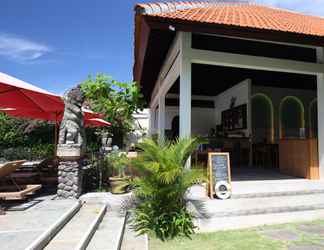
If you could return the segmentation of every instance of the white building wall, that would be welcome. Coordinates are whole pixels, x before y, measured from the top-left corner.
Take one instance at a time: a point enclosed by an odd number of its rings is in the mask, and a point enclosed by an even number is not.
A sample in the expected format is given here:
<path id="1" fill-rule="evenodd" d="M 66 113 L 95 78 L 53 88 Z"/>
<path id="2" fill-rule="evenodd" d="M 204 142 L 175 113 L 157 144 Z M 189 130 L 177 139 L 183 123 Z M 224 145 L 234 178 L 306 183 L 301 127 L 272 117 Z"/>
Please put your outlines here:
<path id="1" fill-rule="evenodd" d="M 150 123 L 150 118 L 151 120 L 150 114 L 152 114 L 149 109 L 144 109 L 143 111 L 136 114 L 133 114 L 134 122 L 134 131 L 127 136 L 126 141 L 128 145 L 135 144 L 137 144 L 139 142 L 145 137 L 149 135 Z M 153 127 L 153 122 L 152 125 Z"/>
<path id="2" fill-rule="evenodd" d="M 209 134 L 211 128 L 215 128 L 216 124 L 215 123 L 215 114 L 214 109 L 210 108 L 195 108 L 195 107 L 191 110 L 192 114 L 191 119 L 192 135 L 199 135 L 204 136 Z M 167 106 L 166 109 L 166 129 L 171 131 L 172 127 L 172 120 L 177 116 L 179 116 L 179 108 L 177 107 L 171 106 Z"/>
<path id="3" fill-rule="evenodd" d="M 250 100 L 251 88 L 251 80 L 247 79 L 228 89 L 219 95 L 215 97 L 215 122 L 217 125 L 221 124 L 222 120 L 222 111 L 224 111 L 230 109 L 231 102 L 232 98 L 236 98 L 235 105 L 235 107 L 240 105 L 247 104 L 248 106 L 247 115 L 248 119 L 247 124 L 247 128 L 246 130 L 242 130 L 248 137 L 251 132 L 251 118 L 250 120 L 251 114 Z"/>

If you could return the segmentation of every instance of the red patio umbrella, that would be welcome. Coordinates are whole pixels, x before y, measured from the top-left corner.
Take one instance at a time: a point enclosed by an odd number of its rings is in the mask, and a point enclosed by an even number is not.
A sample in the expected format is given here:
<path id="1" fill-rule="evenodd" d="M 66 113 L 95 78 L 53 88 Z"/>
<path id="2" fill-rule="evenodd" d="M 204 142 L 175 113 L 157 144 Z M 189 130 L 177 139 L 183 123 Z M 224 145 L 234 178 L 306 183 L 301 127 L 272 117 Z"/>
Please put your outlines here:
<path id="1" fill-rule="evenodd" d="M 62 120 L 64 112 L 64 102 L 60 96 L 54 94 L 30 84 L 0 72 L 0 111 L 8 114 L 8 115 L 17 117 L 42 120 L 55 122 L 59 122 Z M 102 115 L 87 109 L 83 109 L 85 122 L 86 121 L 93 118 L 103 118 Z"/>
<path id="2" fill-rule="evenodd" d="M 56 146 L 57 125 L 62 120 L 64 112 L 64 102 L 60 96 L 54 94 L 8 75 L 0 72 L 0 112 L 3 112 L 11 116 L 23 118 L 43 120 L 55 122 L 55 144 Z M 90 110 L 84 109 L 84 118 L 86 126 L 110 126 L 111 124 L 101 119 L 103 115 L 95 113 Z"/>
<path id="3" fill-rule="evenodd" d="M 29 110 L 39 110 L 46 113 L 51 114 L 55 114 L 59 110 L 64 110 L 64 103 L 60 96 L 55 95 L 47 91 L 25 82 L 8 75 L 0 72 L 0 108 L 11 108 Z"/>
<path id="4" fill-rule="evenodd" d="M 88 127 L 107 127 L 111 126 L 111 123 L 108 122 L 100 118 L 89 118 L 91 119 L 86 119 L 85 122 L 85 126 Z"/>
<path id="5" fill-rule="evenodd" d="M 26 109 L 18 108 L 20 109 L 10 108 L 0 108 L 0 112 L 2 112 L 14 117 L 32 119 L 48 121 L 59 123 L 62 121 L 64 110 L 58 110 L 52 113 L 48 113 L 38 109 Z M 83 109 L 84 117 L 85 124 L 90 124 L 92 123 L 92 119 L 102 119 L 103 116 L 101 114 L 95 113 L 89 110 Z M 107 126 L 110 126 L 111 124 L 107 122 Z M 94 126 L 96 122 L 94 120 L 93 124 Z M 100 126 L 102 126 L 101 123 Z"/>

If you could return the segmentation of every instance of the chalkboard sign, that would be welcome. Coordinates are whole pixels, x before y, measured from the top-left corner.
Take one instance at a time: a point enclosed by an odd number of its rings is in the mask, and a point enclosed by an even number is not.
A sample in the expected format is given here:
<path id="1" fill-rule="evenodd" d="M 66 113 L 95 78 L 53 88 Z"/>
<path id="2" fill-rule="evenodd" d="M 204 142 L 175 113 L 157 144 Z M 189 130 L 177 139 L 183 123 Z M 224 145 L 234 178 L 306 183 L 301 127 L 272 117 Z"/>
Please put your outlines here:
<path id="1" fill-rule="evenodd" d="M 226 190 L 224 189 L 231 189 L 231 183 L 230 164 L 230 160 L 229 153 L 209 153 L 208 156 L 208 164 L 209 188 L 208 192 L 211 198 L 216 194 L 217 194 L 217 190 L 215 190 L 215 186 L 218 186 L 219 183 L 220 185 L 221 192 L 223 188 L 224 194 L 225 194 Z"/>

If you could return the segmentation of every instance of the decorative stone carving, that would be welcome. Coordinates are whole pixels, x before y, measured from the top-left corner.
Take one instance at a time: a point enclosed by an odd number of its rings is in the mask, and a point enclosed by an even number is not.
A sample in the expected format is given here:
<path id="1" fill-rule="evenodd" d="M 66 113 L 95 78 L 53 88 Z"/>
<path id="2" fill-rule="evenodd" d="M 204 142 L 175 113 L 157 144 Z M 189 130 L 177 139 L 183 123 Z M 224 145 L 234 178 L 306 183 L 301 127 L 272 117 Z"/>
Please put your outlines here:
<path id="1" fill-rule="evenodd" d="M 65 107 L 63 119 L 60 128 L 57 150 L 57 155 L 60 160 L 58 168 L 58 183 L 57 194 L 59 198 L 68 199 L 78 199 L 82 192 L 83 169 L 82 168 L 83 164 L 81 159 L 85 151 L 86 145 L 84 125 L 84 119 L 82 110 L 82 106 L 85 98 L 79 85 L 69 91 L 64 96 Z"/>
<path id="2" fill-rule="evenodd" d="M 59 135 L 58 146 L 58 151 L 57 153 L 58 157 L 80 157 L 83 153 L 85 149 L 85 140 L 84 119 L 82 109 L 82 105 L 85 99 L 85 98 L 81 90 L 80 85 L 68 91 L 64 96 L 64 100 L 65 106 L 64 115 L 61 123 Z"/>
<path id="3" fill-rule="evenodd" d="M 102 144 L 102 147 L 111 147 L 112 141 L 112 139 L 113 138 L 109 137 L 109 133 L 103 133 L 102 136 L 101 140 Z"/>
<path id="4" fill-rule="evenodd" d="M 112 145 L 111 147 L 112 142 L 112 138 L 109 137 L 109 133 L 103 133 L 101 136 L 101 144 L 102 142 L 101 153 L 103 153 L 105 155 L 111 151 L 112 149 Z"/>

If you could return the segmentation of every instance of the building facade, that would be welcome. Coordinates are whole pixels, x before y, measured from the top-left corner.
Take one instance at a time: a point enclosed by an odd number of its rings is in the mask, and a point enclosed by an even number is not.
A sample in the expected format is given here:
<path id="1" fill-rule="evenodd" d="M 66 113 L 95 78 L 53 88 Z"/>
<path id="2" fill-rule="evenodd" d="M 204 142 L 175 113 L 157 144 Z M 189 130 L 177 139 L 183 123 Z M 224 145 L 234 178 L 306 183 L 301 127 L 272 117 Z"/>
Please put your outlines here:
<path id="1" fill-rule="evenodd" d="M 197 135 L 209 138 L 209 144 L 200 153 L 211 151 L 230 151 L 233 164 L 236 168 L 259 167 L 276 169 L 285 174 L 312 179 L 324 179 L 324 132 L 322 128 L 324 124 L 324 19 L 266 6 L 247 3 L 173 2 L 166 3 L 138 4 L 135 9 L 135 55 L 134 78 L 140 85 L 150 109 L 150 133 L 169 139 Z"/>

